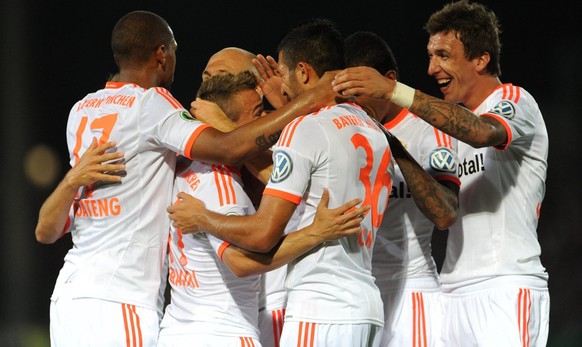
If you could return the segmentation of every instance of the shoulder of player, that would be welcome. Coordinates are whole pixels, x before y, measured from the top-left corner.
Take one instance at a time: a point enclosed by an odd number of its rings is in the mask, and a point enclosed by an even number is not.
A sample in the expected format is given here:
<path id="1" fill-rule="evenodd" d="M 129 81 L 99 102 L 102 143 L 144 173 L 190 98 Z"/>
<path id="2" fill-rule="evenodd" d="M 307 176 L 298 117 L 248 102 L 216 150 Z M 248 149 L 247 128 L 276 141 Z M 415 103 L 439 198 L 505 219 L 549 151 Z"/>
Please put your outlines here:
<path id="1" fill-rule="evenodd" d="M 495 103 L 502 100 L 506 100 L 518 105 L 528 104 L 532 103 L 536 103 L 534 98 L 525 88 L 515 85 L 511 83 L 505 83 L 496 87 L 493 91 L 488 98 L 491 102 Z"/>
<path id="2" fill-rule="evenodd" d="M 153 102 L 159 103 L 170 107 L 174 109 L 185 109 L 182 105 L 178 100 L 174 98 L 170 91 L 162 87 L 154 87 L 147 89 L 144 93 L 144 97 L 151 100 Z"/>

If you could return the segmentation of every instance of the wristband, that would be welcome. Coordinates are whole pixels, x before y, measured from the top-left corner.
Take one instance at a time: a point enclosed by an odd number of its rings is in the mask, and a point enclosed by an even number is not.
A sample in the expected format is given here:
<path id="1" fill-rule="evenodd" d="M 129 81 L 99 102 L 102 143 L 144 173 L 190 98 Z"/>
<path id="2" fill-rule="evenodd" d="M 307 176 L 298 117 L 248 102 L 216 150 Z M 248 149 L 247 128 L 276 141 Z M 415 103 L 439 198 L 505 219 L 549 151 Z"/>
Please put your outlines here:
<path id="1" fill-rule="evenodd" d="M 415 89 L 412 88 L 400 82 L 396 82 L 396 85 L 394 89 L 390 98 L 390 101 L 404 108 L 408 109 L 412 105 L 414 98 L 415 93 Z"/>

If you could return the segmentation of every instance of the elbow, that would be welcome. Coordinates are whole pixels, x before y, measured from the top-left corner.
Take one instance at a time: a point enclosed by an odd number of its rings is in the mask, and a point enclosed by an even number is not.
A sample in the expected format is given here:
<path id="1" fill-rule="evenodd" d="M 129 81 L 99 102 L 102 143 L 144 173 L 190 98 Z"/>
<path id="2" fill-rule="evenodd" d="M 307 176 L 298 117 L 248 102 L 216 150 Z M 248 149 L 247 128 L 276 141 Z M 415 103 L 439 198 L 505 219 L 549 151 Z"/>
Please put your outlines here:
<path id="1" fill-rule="evenodd" d="M 45 244 L 53 244 L 58 239 L 53 236 L 54 234 L 47 231 L 39 227 L 37 227 L 35 231 L 35 236 L 38 243 Z"/>
<path id="2" fill-rule="evenodd" d="M 231 266 L 230 269 L 233 274 L 237 277 L 239 278 L 243 278 L 259 274 L 256 270 L 250 267 L 247 267 L 243 265 L 241 266 Z"/>
<path id="3" fill-rule="evenodd" d="M 456 218 L 440 218 L 434 222 L 434 227 L 440 230 L 445 230 L 449 228 L 455 222 Z"/>
<path id="4" fill-rule="evenodd" d="M 495 146 L 499 146 L 507 143 L 507 133 L 504 127 L 500 125 L 496 126 L 494 125 L 488 124 L 480 130 L 474 138 L 469 144 L 475 148 L 479 148 Z"/>
<path id="5" fill-rule="evenodd" d="M 261 253 L 267 253 L 271 251 L 277 244 L 279 240 L 279 239 L 273 240 L 275 239 L 268 238 L 266 237 L 259 240 L 258 239 L 256 243 L 254 243 L 254 247 L 253 251 Z"/>
<path id="6" fill-rule="evenodd" d="M 41 217 L 38 221 L 35 230 L 35 237 L 38 243 L 45 244 L 53 244 L 65 234 L 67 227 L 66 225 L 60 226 L 61 225 L 56 225 L 46 219 Z"/>
<path id="7" fill-rule="evenodd" d="M 439 229 L 440 230 L 445 230 L 447 229 L 456 222 L 458 215 L 458 209 L 453 209 L 455 210 L 452 210 L 447 214 L 438 218 L 437 218 L 433 221 L 435 228 Z"/>

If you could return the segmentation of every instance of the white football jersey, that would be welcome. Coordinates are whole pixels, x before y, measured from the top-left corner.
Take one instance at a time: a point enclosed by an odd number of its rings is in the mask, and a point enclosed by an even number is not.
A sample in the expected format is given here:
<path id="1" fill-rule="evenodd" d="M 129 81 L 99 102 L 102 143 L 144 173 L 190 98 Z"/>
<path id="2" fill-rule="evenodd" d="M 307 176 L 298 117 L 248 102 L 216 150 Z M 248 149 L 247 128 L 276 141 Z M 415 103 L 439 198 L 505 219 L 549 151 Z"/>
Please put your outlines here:
<path id="1" fill-rule="evenodd" d="M 123 152 L 126 169 L 119 184 L 99 184 L 81 188 L 73 207 L 74 217 L 70 224 L 73 244 L 66 256 L 53 293 L 53 300 L 58 297 L 61 284 L 69 282 L 74 297 L 96 298 L 156 309 L 170 223 L 165 209 L 171 202 L 176 153 L 188 155 L 197 136 L 207 125 L 192 119 L 190 115 L 166 89 L 160 87 L 144 89 L 134 84 L 108 82 L 105 88 L 87 96 L 75 104 L 70 113 L 67 126 L 67 142 L 70 155 L 70 164 L 74 165 L 90 145 L 94 137 L 101 143 L 114 140 L 118 146 L 111 150 Z"/>
<path id="2" fill-rule="evenodd" d="M 383 222 L 379 229 L 377 234 L 373 257 L 372 274 L 379 280 L 394 280 L 430 277 L 437 278 L 438 276 L 431 249 L 431 241 L 434 225 L 421 211 L 415 203 L 409 191 L 408 186 L 396 162 L 395 173 L 393 177 L 392 189 Z M 459 184 L 457 173 L 457 140 L 433 127 L 404 108 L 393 120 L 385 124 L 386 128 L 397 137 L 413 158 L 434 178 L 438 181 L 445 180 Z"/>
<path id="3" fill-rule="evenodd" d="M 169 281 L 171 288 L 171 301 L 167 307 L 161 325 L 163 334 L 199 334 L 210 333 L 223 336 L 249 336 L 258 339 L 258 299 L 260 284 L 260 276 L 250 276 L 242 278 L 235 276 L 221 259 L 223 251 L 229 244 L 205 232 L 183 235 L 180 230 L 172 227 L 170 232 L 169 251 Z M 194 161 L 177 176 L 174 191 L 174 197 L 179 192 L 185 192 L 203 201 L 207 209 L 226 215 L 246 215 L 255 213 L 251 200 L 244 192 L 240 175 L 235 169 L 219 164 L 208 164 L 198 161 Z"/>
<path id="4" fill-rule="evenodd" d="M 317 112 L 297 119 L 289 124 L 283 131 L 273 154 L 274 168 L 269 182 L 264 193 L 272 195 L 297 203 L 304 199 L 306 206 L 299 223 L 299 229 L 312 223 L 324 188 L 328 188 L 330 193 L 329 207 L 333 208 L 355 198 L 361 198 L 364 205 L 370 205 L 371 209 L 362 223 L 360 234 L 319 245 L 289 264 L 286 285 L 288 292 L 288 300 L 285 321 L 306 321 L 333 324 L 349 324 L 368 323 L 383 326 L 382 300 L 371 273 L 371 260 L 376 232 L 381 223 L 391 189 L 393 169 L 390 150 L 384 135 L 360 107 L 349 102 L 324 108 Z"/>
<path id="5" fill-rule="evenodd" d="M 542 115 L 534 98 L 525 89 L 509 84 L 502 84 L 472 112 L 481 116 L 494 117 L 507 128 L 508 142 L 503 148 L 488 147 L 476 149 L 459 141 L 459 176 L 461 183 L 459 201 L 461 218 L 450 228 L 444 265 L 441 274 L 443 290 L 453 289 L 458 285 L 475 282 L 495 276 L 510 275 L 531 275 L 547 280 L 548 276 L 540 260 L 541 250 L 536 231 L 541 204 L 544 197 L 548 150 L 548 135 Z"/>

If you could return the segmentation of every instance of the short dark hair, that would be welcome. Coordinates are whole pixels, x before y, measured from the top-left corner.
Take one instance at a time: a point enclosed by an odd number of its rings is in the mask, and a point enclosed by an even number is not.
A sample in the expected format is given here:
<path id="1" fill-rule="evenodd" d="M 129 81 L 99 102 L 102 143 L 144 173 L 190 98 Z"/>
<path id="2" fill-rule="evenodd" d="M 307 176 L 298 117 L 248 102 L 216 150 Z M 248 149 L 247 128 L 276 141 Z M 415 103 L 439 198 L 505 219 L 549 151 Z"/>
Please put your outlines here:
<path id="1" fill-rule="evenodd" d="M 175 38 L 167 22 L 161 17 L 154 13 L 146 11 L 133 11 L 123 16 L 115 25 L 112 33 L 111 44 L 116 63 L 120 66 L 130 62 L 138 64 L 142 64 L 147 61 L 159 46 L 164 45 L 169 46 Z"/>
<path id="2" fill-rule="evenodd" d="M 221 109 L 231 120 L 236 122 L 239 117 L 238 111 L 231 101 L 233 96 L 242 91 L 249 90 L 256 90 L 258 83 L 254 75 L 249 71 L 244 71 L 238 74 L 226 73 L 212 76 L 202 82 L 197 94 L 199 98 L 216 103 Z"/>
<path id="3" fill-rule="evenodd" d="M 304 61 L 312 66 L 320 78 L 326 71 L 344 69 L 343 42 L 343 38 L 341 33 L 330 19 L 322 18 L 313 18 L 294 27 L 283 37 L 278 46 L 277 51 L 284 54 L 284 63 L 291 67 L 295 67 L 300 61 Z"/>
<path id="4" fill-rule="evenodd" d="M 393 70 L 398 74 L 398 68 L 396 60 L 390 47 L 386 41 L 376 33 L 368 31 L 357 31 L 345 38 L 345 53 L 346 67 L 363 66 L 372 67 L 382 74 L 386 74 L 388 71 Z"/>
<path id="5" fill-rule="evenodd" d="M 466 0 L 462 0 L 447 4 L 440 10 L 432 14 L 425 25 L 425 29 L 430 36 L 440 33 L 445 33 L 452 32 L 463 44 L 466 59 L 475 59 L 488 51 L 491 58 L 486 70 L 493 76 L 501 76 L 500 60 L 501 48 L 501 43 L 499 37 L 501 30 L 497 16 L 483 4 L 477 3 L 470 3 Z"/>

